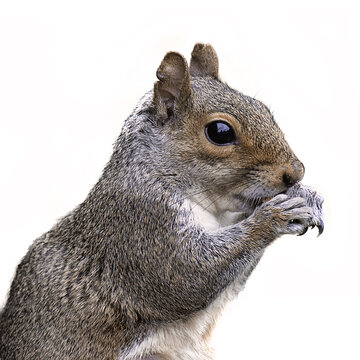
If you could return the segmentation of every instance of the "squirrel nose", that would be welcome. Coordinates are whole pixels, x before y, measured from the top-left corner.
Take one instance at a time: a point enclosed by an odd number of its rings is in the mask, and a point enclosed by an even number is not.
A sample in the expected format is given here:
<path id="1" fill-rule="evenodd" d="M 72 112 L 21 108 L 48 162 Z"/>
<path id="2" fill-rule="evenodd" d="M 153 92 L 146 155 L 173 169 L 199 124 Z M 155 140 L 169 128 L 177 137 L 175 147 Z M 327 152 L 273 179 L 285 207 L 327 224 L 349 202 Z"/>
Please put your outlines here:
<path id="1" fill-rule="evenodd" d="M 284 185 L 289 188 L 290 187 L 294 185 L 302 179 L 304 175 L 305 169 L 304 165 L 300 162 L 296 162 L 298 163 L 296 165 L 292 165 L 291 168 L 287 168 L 284 172 L 282 176 L 282 180 Z"/>

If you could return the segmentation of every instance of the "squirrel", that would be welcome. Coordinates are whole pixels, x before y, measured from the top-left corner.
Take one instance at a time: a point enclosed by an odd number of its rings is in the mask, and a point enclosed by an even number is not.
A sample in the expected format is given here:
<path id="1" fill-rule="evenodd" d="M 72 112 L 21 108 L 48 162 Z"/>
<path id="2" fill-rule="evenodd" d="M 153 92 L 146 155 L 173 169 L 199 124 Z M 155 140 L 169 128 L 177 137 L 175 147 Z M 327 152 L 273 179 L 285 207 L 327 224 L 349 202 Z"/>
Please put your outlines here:
<path id="1" fill-rule="evenodd" d="M 211 45 L 198 43 L 193 48 L 190 64 L 178 52 L 167 52 L 159 67 L 153 90 L 145 94 L 126 121 L 114 147 L 112 155 L 101 176 L 84 201 L 33 243 L 17 268 L 0 320 L 0 360 L 43 360 L 47 359 L 156 360 L 192 359 L 209 360 L 214 356 L 209 340 L 217 319 L 226 303 L 236 297 L 268 246 L 283 234 L 304 234 L 309 227 L 317 226 L 320 234 L 324 229 L 321 194 L 300 183 L 306 169 L 291 149 L 268 108 L 261 102 L 231 88 L 219 78 L 217 54 Z"/>

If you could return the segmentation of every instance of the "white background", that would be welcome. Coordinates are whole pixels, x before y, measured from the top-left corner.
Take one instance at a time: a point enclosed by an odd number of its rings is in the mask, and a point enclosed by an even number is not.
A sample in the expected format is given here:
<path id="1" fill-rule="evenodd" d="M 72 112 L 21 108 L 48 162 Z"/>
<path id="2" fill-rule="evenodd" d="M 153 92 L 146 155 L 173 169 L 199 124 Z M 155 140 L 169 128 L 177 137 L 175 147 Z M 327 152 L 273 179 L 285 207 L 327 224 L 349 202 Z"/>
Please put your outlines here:
<path id="1" fill-rule="evenodd" d="M 192 1 L 142 2 L 132 1 L 7 1 L 0 4 L 0 172 L 0 305 L 4 302 L 15 267 L 32 241 L 52 226 L 56 220 L 82 201 L 99 176 L 112 151 L 112 145 L 136 102 L 153 84 L 157 67 L 168 50 L 180 51 L 188 58 L 196 41 L 211 43 L 219 54 L 221 78 L 238 90 L 261 100 L 270 106 L 294 151 L 307 167 L 304 182 L 317 188 L 325 196 L 326 226 L 324 234 L 317 239 L 315 229 L 302 237 L 282 237 L 270 247 L 237 300 L 230 305 L 218 325 L 214 338 L 218 359 L 308 359 L 359 359 L 360 289 L 358 194 L 359 136 L 356 125 L 359 120 L 360 77 L 359 32 L 359 12 L 353 3 L 326 1 L 277 2 L 241 1 L 200 2 Z"/>

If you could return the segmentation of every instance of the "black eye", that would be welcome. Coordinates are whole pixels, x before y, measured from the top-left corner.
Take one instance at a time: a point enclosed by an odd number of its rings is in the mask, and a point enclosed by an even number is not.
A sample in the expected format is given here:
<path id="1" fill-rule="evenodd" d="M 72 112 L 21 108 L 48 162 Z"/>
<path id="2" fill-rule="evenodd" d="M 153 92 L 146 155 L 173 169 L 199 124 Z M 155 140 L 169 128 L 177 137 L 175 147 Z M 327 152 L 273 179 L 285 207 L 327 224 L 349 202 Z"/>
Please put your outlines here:
<path id="1" fill-rule="evenodd" d="M 214 144 L 217 145 L 227 145 L 232 144 L 235 142 L 236 138 L 235 133 L 232 127 L 227 123 L 223 121 L 217 120 L 206 125 L 205 129 L 205 133 L 208 140 Z"/>

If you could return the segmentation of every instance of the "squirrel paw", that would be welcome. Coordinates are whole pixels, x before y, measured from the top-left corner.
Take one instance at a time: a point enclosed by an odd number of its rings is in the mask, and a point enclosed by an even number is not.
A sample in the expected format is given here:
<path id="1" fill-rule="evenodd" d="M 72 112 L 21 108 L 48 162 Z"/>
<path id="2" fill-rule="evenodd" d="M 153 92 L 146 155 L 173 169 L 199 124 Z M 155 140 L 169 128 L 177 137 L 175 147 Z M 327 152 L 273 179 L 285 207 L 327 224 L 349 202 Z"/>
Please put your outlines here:
<path id="1" fill-rule="evenodd" d="M 265 219 L 269 220 L 269 226 L 276 231 L 276 235 L 293 234 L 301 235 L 306 232 L 308 227 L 311 226 L 313 215 L 312 207 L 307 206 L 306 199 L 299 197 L 295 197 L 291 198 L 284 194 L 280 194 L 260 206 L 256 211 L 261 218 L 263 223 Z"/>
<path id="2" fill-rule="evenodd" d="M 306 233 L 309 227 L 313 228 L 316 226 L 319 232 L 318 236 L 320 236 L 324 230 L 324 217 L 322 207 L 324 200 L 322 196 L 310 187 L 297 183 L 293 187 L 289 188 L 285 194 L 292 198 L 296 197 L 300 197 L 304 199 L 307 206 L 312 209 L 312 216 L 303 232 L 298 235 L 302 235 Z"/>

